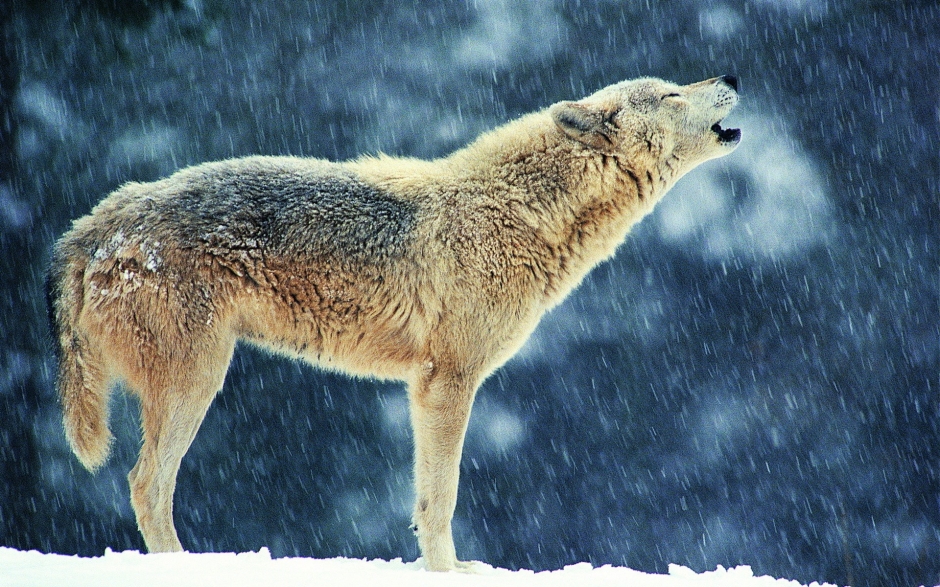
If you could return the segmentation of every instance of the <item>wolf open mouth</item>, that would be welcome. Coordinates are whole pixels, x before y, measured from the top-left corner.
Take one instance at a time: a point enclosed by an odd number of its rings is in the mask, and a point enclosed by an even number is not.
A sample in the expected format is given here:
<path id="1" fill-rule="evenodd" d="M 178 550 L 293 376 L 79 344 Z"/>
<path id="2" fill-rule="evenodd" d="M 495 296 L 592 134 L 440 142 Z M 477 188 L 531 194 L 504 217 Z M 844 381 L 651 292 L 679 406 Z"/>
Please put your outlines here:
<path id="1" fill-rule="evenodd" d="M 739 141 L 741 137 L 741 133 L 740 129 L 735 128 L 723 129 L 718 122 L 711 126 L 711 130 L 717 134 L 719 139 L 723 143 L 734 143 Z"/>

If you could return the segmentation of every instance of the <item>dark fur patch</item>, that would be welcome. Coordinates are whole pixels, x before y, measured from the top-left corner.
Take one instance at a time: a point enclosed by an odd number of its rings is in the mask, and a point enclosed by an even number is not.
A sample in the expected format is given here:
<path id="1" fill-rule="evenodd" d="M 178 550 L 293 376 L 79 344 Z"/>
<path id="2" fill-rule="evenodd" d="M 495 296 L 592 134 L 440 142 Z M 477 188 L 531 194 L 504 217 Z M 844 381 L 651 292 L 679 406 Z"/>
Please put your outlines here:
<path id="1" fill-rule="evenodd" d="M 417 207 L 364 182 L 348 172 L 332 166 L 325 169 L 291 168 L 283 164 L 267 165 L 259 162 L 244 169 L 209 168 L 190 184 L 191 188 L 161 203 L 171 222 L 177 223 L 197 241 L 228 250 L 257 251 L 267 257 L 277 257 L 301 260 L 326 256 L 363 263 L 378 263 L 403 256 L 416 224 Z"/>

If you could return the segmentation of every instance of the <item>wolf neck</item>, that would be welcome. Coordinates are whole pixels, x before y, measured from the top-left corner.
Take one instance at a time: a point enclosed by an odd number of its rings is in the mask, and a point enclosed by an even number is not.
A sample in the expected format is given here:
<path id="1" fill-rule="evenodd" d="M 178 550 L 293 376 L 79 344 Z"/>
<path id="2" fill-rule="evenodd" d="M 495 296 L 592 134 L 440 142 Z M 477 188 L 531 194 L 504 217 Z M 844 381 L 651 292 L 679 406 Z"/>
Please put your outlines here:
<path id="1" fill-rule="evenodd" d="M 488 192 L 486 198 L 499 206 L 507 216 L 507 226 L 522 226 L 538 244 L 535 251 L 511 251 L 516 258 L 530 254 L 532 259 L 519 259 L 531 268 L 544 289 L 546 304 L 551 306 L 561 301 L 595 265 L 612 256 L 630 228 L 651 210 L 673 182 L 657 170 L 628 169 L 619 158 L 576 147 L 557 128 L 546 112 L 527 116 L 485 135 L 447 160 L 454 165 L 453 172 L 487 185 L 501 183 L 505 188 L 496 192 Z"/>

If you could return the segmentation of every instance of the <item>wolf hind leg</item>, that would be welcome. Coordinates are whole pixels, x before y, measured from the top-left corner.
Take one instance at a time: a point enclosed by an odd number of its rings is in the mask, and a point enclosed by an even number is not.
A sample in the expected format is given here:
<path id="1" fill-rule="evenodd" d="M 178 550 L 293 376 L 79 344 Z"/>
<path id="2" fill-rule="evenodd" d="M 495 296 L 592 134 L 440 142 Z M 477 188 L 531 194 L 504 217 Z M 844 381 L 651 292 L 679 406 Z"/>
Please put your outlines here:
<path id="1" fill-rule="evenodd" d="M 138 461 L 128 475 L 132 504 L 139 528 L 149 552 L 175 552 L 183 550 L 173 522 L 173 500 L 178 472 L 183 457 L 190 447 L 212 401 L 222 386 L 226 369 L 234 348 L 234 344 L 206 370 L 199 369 L 194 365 L 182 370 L 176 366 L 167 366 L 165 373 L 170 381 L 141 390 L 141 422 L 143 441 Z"/>

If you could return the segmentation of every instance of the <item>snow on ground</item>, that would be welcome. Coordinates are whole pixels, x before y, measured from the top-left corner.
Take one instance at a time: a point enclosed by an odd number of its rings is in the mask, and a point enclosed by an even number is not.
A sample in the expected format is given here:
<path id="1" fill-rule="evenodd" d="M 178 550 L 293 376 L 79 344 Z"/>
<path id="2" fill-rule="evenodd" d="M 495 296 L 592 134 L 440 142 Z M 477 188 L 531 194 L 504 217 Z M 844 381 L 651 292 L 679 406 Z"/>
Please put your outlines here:
<path id="1" fill-rule="evenodd" d="M 295 587 L 325 586 L 442 587 L 454 586 L 463 587 L 570 587 L 593 586 L 676 587 L 799 587 L 799 582 L 754 576 L 749 566 L 698 573 L 687 568 L 671 564 L 668 575 L 647 574 L 625 568 L 606 566 L 594 568 L 588 563 L 576 564 L 557 571 L 535 572 L 523 570 L 514 572 L 475 562 L 477 574 L 431 573 L 424 570 L 420 562 L 405 563 L 398 559 L 391 561 L 378 560 L 286 558 L 272 559 L 267 548 L 255 553 L 205 553 L 141 554 L 135 551 L 115 552 L 108 550 L 103 557 L 90 558 L 22 551 L 0 547 L 0 583 L 5 587 L 198 587 Z"/>

